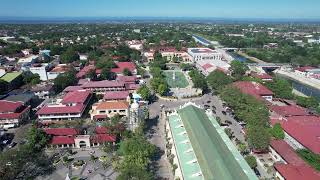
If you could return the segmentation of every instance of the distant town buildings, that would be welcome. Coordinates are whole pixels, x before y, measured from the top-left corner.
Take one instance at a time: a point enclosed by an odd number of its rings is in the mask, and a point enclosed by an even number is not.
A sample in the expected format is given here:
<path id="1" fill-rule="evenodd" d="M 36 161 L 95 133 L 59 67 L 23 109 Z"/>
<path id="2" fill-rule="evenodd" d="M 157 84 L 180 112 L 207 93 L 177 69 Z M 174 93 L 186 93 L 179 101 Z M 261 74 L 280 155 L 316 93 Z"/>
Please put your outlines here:
<path id="1" fill-rule="evenodd" d="M 222 54 L 214 50 L 207 48 L 188 48 L 188 52 L 191 56 L 193 58 L 193 62 L 201 61 L 206 60 L 221 60 L 222 58 Z"/>

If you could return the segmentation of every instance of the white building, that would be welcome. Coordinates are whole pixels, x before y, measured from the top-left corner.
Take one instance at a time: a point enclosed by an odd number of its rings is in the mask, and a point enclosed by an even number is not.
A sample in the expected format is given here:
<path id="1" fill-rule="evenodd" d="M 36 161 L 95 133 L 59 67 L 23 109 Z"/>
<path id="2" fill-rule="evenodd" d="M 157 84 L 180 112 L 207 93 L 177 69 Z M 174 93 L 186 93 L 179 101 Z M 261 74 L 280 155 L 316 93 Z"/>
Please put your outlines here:
<path id="1" fill-rule="evenodd" d="M 138 40 L 131 40 L 133 41 L 128 41 L 126 42 L 129 47 L 129 48 L 134 49 L 140 51 L 143 49 L 143 42 Z"/>
<path id="2" fill-rule="evenodd" d="M 48 77 L 47 72 L 49 68 L 49 64 L 45 63 L 42 64 L 38 66 L 34 66 L 29 68 L 30 71 L 34 74 L 38 74 L 40 76 L 40 80 L 43 81 L 47 81 L 48 79 Z"/>
<path id="3" fill-rule="evenodd" d="M 30 66 L 36 62 L 36 60 L 40 57 L 37 55 L 29 55 L 29 56 L 21 58 L 18 60 L 18 64 L 22 66 L 20 67 L 25 67 Z"/>
<path id="4" fill-rule="evenodd" d="M 193 62 L 196 62 L 202 60 L 210 60 L 208 61 L 221 60 L 222 58 L 222 54 L 215 50 L 213 50 L 209 48 L 188 48 L 188 53 L 192 56 L 193 60 Z"/>

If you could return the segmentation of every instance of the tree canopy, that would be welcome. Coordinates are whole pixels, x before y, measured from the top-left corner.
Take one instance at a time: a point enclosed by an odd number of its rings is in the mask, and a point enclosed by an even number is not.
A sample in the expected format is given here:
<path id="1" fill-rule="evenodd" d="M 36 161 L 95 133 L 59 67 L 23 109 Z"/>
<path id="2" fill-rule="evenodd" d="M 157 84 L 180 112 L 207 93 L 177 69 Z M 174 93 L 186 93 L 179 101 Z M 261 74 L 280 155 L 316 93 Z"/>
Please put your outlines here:
<path id="1" fill-rule="evenodd" d="M 65 51 L 65 52 L 61 54 L 60 58 L 62 63 L 72 63 L 72 62 L 80 60 L 79 54 L 74 50 L 75 49 L 71 47 L 69 48 Z"/>
<path id="2" fill-rule="evenodd" d="M 206 91 L 208 88 L 207 81 L 206 83 L 206 78 L 197 70 L 192 70 L 189 72 L 189 76 L 191 77 L 193 84 L 194 88 L 198 88 L 204 90 L 202 91 Z"/>
<path id="3" fill-rule="evenodd" d="M 231 68 L 230 66 L 231 73 L 234 78 L 238 80 L 242 78 L 249 69 L 244 63 L 236 60 L 235 60 L 231 62 Z"/>
<path id="4" fill-rule="evenodd" d="M 289 99 L 293 99 L 292 89 L 293 91 L 293 89 L 290 83 L 286 80 L 282 78 L 276 77 L 274 77 L 272 82 L 269 82 L 266 84 L 269 89 L 273 92 L 276 97 L 280 98 Z"/>
<path id="5" fill-rule="evenodd" d="M 140 94 L 143 99 L 143 100 L 148 101 L 152 100 L 151 99 L 151 93 L 149 89 L 146 85 L 142 85 L 138 90 L 137 93 Z"/>
<path id="6" fill-rule="evenodd" d="M 220 89 L 233 82 L 233 80 L 232 78 L 221 71 L 217 70 L 216 70 L 212 72 L 206 78 L 208 83 L 212 89 L 216 90 Z"/>
<path id="7" fill-rule="evenodd" d="M 67 72 L 66 72 L 62 74 L 59 74 L 54 80 L 54 88 L 56 92 L 60 92 L 66 88 L 66 87 L 71 86 L 76 84 L 77 82 L 76 74 L 74 70 L 72 70 Z"/>

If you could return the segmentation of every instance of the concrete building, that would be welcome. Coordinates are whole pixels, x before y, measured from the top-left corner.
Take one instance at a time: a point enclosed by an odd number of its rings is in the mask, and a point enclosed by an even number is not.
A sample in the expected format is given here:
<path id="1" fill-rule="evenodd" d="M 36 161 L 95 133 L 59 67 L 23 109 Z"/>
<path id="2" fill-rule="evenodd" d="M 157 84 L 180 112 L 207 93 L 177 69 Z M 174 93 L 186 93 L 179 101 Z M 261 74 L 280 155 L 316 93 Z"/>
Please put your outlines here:
<path id="1" fill-rule="evenodd" d="M 66 94 L 63 98 L 64 99 L 58 99 L 54 102 L 44 105 L 36 114 L 38 115 L 38 119 L 42 122 L 47 122 L 59 120 L 72 120 L 81 118 L 92 96 L 91 91 L 84 90 L 80 90 L 78 91 L 70 92 Z"/>
<path id="2" fill-rule="evenodd" d="M 92 106 L 92 108 L 90 112 L 91 120 L 96 120 L 110 118 L 116 115 L 117 114 L 128 117 L 129 115 L 129 103 L 125 101 L 109 101 L 105 102 L 104 101 L 96 103 Z"/>
<path id="3" fill-rule="evenodd" d="M 274 167 L 276 171 L 275 175 L 277 179 L 282 180 L 302 180 L 300 179 L 316 180 L 320 179 L 320 174 L 318 173 L 311 167 L 302 159 L 297 155 L 293 148 L 288 145 L 285 141 L 281 140 L 272 140 L 269 148 L 270 152 L 269 153 L 275 162 Z"/>
<path id="4" fill-rule="evenodd" d="M 196 63 L 198 61 L 207 61 L 222 60 L 222 54 L 217 51 L 207 48 L 188 48 L 188 54 L 191 55 L 192 58 L 194 63 Z"/>
<path id="5" fill-rule="evenodd" d="M 229 64 L 223 61 L 219 60 L 214 60 L 216 61 L 197 61 L 196 64 L 197 69 L 204 75 L 207 76 L 212 72 L 216 70 L 220 70 L 227 73 L 230 66 Z"/>
<path id="6" fill-rule="evenodd" d="M 6 128 L 4 129 L 16 127 L 20 125 L 23 121 L 29 120 L 29 118 L 30 106 L 26 106 L 21 102 L 11 102 L 13 101 L 0 100 L 0 128 Z"/>
<path id="7" fill-rule="evenodd" d="M 188 180 L 206 179 L 241 180 L 256 180 L 258 179 L 254 173 L 228 137 L 224 132 L 224 130 L 210 113 L 205 111 L 198 106 L 192 103 L 188 103 L 171 113 L 167 114 L 166 130 L 167 132 L 166 137 L 171 148 L 166 151 L 168 156 L 174 155 L 173 162 L 177 167 L 175 171 L 175 179 Z"/>
<path id="8" fill-rule="evenodd" d="M 273 97 L 273 92 L 263 85 L 259 83 L 255 82 L 245 81 L 240 81 L 233 83 L 233 86 L 239 89 L 242 93 L 251 95 L 255 97 L 260 100 L 263 100 L 272 101 Z"/>
<path id="9" fill-rule="evenodd" d="M 110 143 L 114 144 L 116 140 L 116 136 L 108 134 L 107 129 L 104 127 L 96 127 L 95 131 L 93 135 L 84 135 L 78 130 L 74 128 L 48 128 L 44 129 L 45 133 L 50 136 L 51 136 L 51 140 L 47 146 L 47 148 L 75 148 L 88 149 L 93 147 L 97 147 L 104 144 L 109 143 Z"/>
<path id="10" fill-rule="evenodd" d="M 50 71 L 51 65 L 47 63 L 42 63 L 44 64 L 36 64 L 32 66 L 29 68 L 30 72 L 32 72 L 33 74 L 37 74 L 41 77 L 40 78 L 41 81 L 45 81 L 49 80 L 48 75 L 48 73 L 49 69 Z"/>
<path id="11" fill-rule="evenodd" d="M 90 81 L 82 85 L 81 88 L 88 90 L 90 90 L 95 93 L 100 94 L 104 94 L 109 91 L 124 91 L 126 90 L 125 83 L 120 81 L 112 81 L 104 80 L 102 81 Z"/>
<path id="12" fill-rule="evenodd" d="M 23 79 L 22 76 L 22 72 L 9 72 L 11 73 L 7 73 L 0 78 L 1 79 L 7 82 L 8 82 L 8 90 L 11 90 L 17 88 L 21 86 L 23 82 L 22 83 Z"/>
<path id="13" fill-rule="evenodd" d="M 313 152 L 317 154 L 320 154 L 320 144 L 319 140 L 320 134 L 320 117 L 316 116 L 304 115 L 300 116 L 292 116 L 283 118 L 275 119 L 271 119 L 271 124 L 280 123 L 285 133 L 285 139 L 284 139 L 292 148 L 296 150 L 299 149 L 308 149 Z"/>

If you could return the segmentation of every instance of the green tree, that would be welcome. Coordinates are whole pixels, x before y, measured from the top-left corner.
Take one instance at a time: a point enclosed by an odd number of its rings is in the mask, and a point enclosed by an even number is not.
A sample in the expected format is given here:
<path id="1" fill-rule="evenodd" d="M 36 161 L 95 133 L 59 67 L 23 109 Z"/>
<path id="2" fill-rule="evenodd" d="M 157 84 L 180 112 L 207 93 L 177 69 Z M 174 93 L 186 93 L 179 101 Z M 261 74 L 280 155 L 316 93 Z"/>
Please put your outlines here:
<path id="1" fill-rule="evenodd" d="M 34 46 L 31 47 L 32 53 L 35 54 L 39 54 L 39 49 L 40 51 L 39 47 L 38 47 L 34 45 Z"/>
<path id="2" fill-rule="evenodd" d="M 72 48 L 68 48 L 65 52 L 61 54 L 60 58 L 62 63 L 72 63 L 72 62 L 80 60 L 79 54 Z"/>
<path id="3" fill-rule="evenodd" d="M 283 130 L 280 124 L 281 123 L 276 123 L 273 127 L 271 131 L 273 137 L 274 137 L 279 140 L 282 139 L 284 139 L 285 135 Z"/>
<path id="4" fill-rule="evenodd" d="M 230 128 L 225 128 L 224 131 L 230 139 L 233 137 L 233 133 Z"/>
<path id="5" fill-rule="evenodd" d="M 238 146 L 238 148 L 241 154 L 243 155 L 248 153 L 249 151 L 247 145 L 243 143 L 240 143 Z"/>
<path id="6" fill-rule="evenodd" d="M 259 151 L 263 151 L 268 149 L 270 141 L 270 137 L 269 133 L 266 128 L 265 128 L 261 126 L 248 126 L 247 129 L 247 134 L 249 146 L 254 149 Z"/>
<path id="7" fill-rule="evenodd" d="M 211 88 L 216 90 L 220 89 L 233 82 L 232 78 L 229 76 L 218 70 L 216 70 L 212 72 L 207 76 L 207 81 Z"/>
<path id="8" fill-rule="evenodd" d="M 182 70 L 184 71 L 188 71 L 193 69 L 193 66 L 191 64 L 185 63 L 180 63 L 180 65 L 179 65 Z"/>
<path id="9" fill-rule="evenodd" d="M 27 72 L 25 72 L 22 74 L 24 83 L 27 84 L 35 85 L 40 83 L 41 82 L 40 77 L 38 74 L 34 74 L 29 71 Z"/>
<path id="10" fill-rule="evenodd" d="M 297 150 L 297 154 L 305 161 L 311 166 L 314 168 L 318 171 L 320 171 L 320 155 L 314 153 L 309 150 L 305 149 L 299 149 L 301 150 Z"/>
<path id="11" fill-rule="evenodd" d="M 194 85 L 194 88 L 198 88 L 204 90 L 202 91 L 206 91 L 208 88 L 207 84 L 206 79 L 198 70 L 191 70 L 189 73 L 189 75 L 191 78 Z"/>
<path id="12" fill-rule="evenodd" d="M 111 71 L 109 68 L 103 68 L 100 75 L 100 79 L 103 80 L 115 80 L 117 76 L 116 73 L 112 72 Z"/>
<path id="13" fill-rule="evenodd" d="M 74 70 L 72 70 L 65 73 L 61 74 L 59 74 L 54 80 L 54 88 L 56 92 L 60 92 L 64 89 L 69 86 L 75 85 L 77 82 L 76 74 Z"/>
<path id="14" fill-rule="evenodd" d="M 296 96 L 296 100 L 298 105 L 302 106 L 302 107 L 315 109 L 319 106 L 319 102 L 316 98 L 312 97 L 308 97 Z"/>
<path id="15" fill-rule="evenodd" d="M 151 93 L 149 89 L 146 85 L 142 85 L 138 90 L 137 93 L 140 94 L 143 99 L 143 100 L 148 101 L 152 100 L 151 99 Z"/>
<path id="16" fill-rule="evenodd" d="M 127 68 L 125 68 L 122 73 L 124 74 L 122 75 L 128 76 L 132 76 L 132 75 L 131 71 Z"/>
<path id="17" fill-rule="evenodd" d="M 274 93 L 276 97 L 280 98 L 289 99 L 293 99 L 292 88 L 291 84 L 286 80 L 281 78 L 275 77 L 277 78 L 273 78 L 273 81 L 266 84 L 269 89 Z"/>
<path id="18" fill-rule="evenodd" d="M 257 167 L 257 162 L 255 157 L 250 155 L 251 156 L 246 156 L 245 159 L 250 167 L 253 169 Z"/>
<path id="19" fill-rule="evenodd" d="M 91 80 L 95 80 L 97 78 L 96 73 L 97 72 L 93 69 L 92 69 L 86 74 L 86 78 L 89 78 Z"/>
<path id="20" fill-rule="evenodd" d="M 166 94 L 168 91 L 168 85 L 164 83 L 162 84 L 160 84 L 157 89 L 157 92 L 162 96 L 166 95 Z"/>
<path id="21" fill-rule="evenodd" d="M 231 66 L 230 68 L 232 76 L 236 79 L 237 79 L 237 80 L 242 78 L 249 69 L 245 64 L 239 61 L 236 60 L 231 62 Z"/>
<path id="22" fill-rule="evenodd" d="M 49 139 L 47 135 L 43 130 L 38 128 L 34 126 L 30 129 L 30 130 L 27 137 L 28 139 L 28 144 L 30 149 L 35 152 L 40 152 L 47 144 Z"/>

